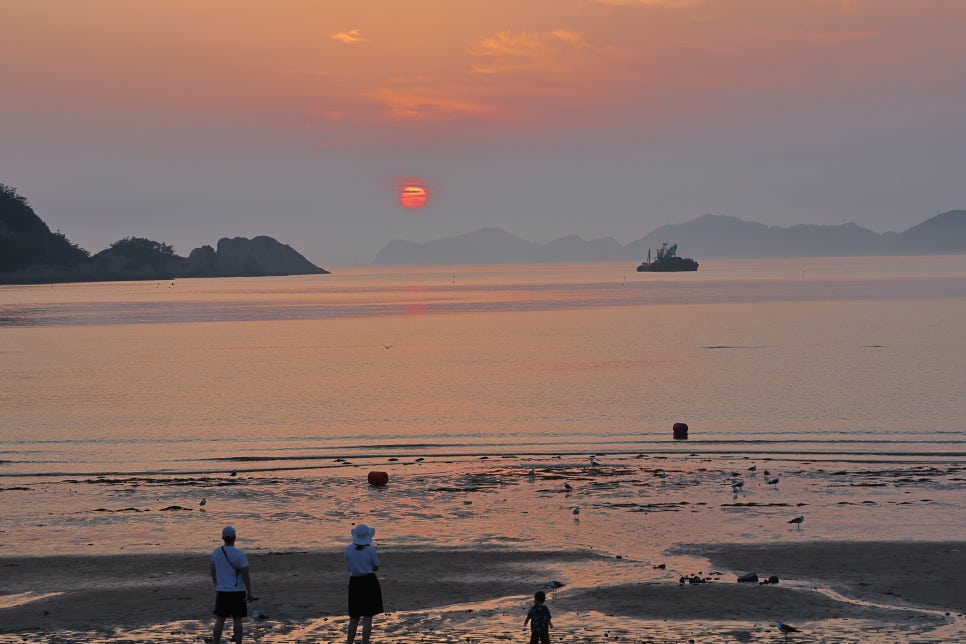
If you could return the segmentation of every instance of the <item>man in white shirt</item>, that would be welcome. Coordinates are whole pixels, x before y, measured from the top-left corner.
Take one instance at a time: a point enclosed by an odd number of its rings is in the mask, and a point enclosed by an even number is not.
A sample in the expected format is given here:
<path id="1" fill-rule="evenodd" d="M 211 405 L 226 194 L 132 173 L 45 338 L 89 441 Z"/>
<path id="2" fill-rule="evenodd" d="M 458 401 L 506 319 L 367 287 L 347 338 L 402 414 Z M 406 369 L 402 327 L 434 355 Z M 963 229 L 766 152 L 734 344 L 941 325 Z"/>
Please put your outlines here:
<path id="1" fill-rule="evenodd" d="M 233 618 L 233 642 L 241 644 L 243 635 L 243 619 L 247 614 L 247 602 L 255 599 L 252 594 L 248 560 L 244 552 L 234 546 L 236 538 L 236 530 L 231 526 L 226 526 L 222 532 L 223 545 L 213 551 L 211 559 L 210 574 L 216 590 L 216 602 L 214 612 L 216 619 L 213 631 L 213 644 L 220 644 L 225 621 L 229 616 Z"/>

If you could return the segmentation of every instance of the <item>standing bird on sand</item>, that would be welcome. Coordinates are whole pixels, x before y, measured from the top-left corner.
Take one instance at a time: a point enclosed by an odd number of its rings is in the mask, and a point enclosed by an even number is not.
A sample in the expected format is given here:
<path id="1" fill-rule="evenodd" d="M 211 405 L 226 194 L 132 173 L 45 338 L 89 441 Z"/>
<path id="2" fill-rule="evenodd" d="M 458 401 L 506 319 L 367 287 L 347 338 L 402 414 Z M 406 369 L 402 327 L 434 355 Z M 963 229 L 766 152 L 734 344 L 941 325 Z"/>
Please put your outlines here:
<path id="1" fill-rule="evenodd" d="M 206 505 L 206 498 L 203 497 L 200 502 L 199 505 L 203 507 L 204 506 Z"/>
<path id="2" fill-rule="evenodd" d="M 579 516 L 580 512 L 580 508 L 579 506 L 575 506 L 573 509 L 572 514 L 573 514 L 575 518 Z"/>
<path id="3" fill-rule="evenodd" d="M 589 462 L 590 466 L 594 467 L 598 466 L 598 463 L 595 455 L 591 455 L 589 458 Z"/>
<path id="4" fill-rule="evenodd" d="M 785 638 L 785 641 L 787 641 L 788 635 L 791 633 L 802 632 L 798 628 L 784 623 L 781 621 L 777 621 L 777 626 L 780 632 L 784 634 Z"/>
<path id="5" fill-rule="evenodd" d="M 794 518 L 788 521 L 789 524 L 796 524 L 797 528 L 800 530 L 801 525 L 804 521 L 805 519 L 803 515 Z"/>
<path id="6" fill-rule="evenodd" d="M 558 588 L 561 588 L 566 585 L 562 582 L 553 580 L 542 585 L 541 588 L 545 588 L 551 591 L 553 597 L 555 597 L 555 593 Z"/>
<path id="7" fill-rule="evenodd" d="M 572 485 L 567 482 L 564 482 L 563 485 L 564 489 L 568 492 L 572 491 L 573 489 Z"/>
<path id="8" fill-rule="evenodd" d="M 780 477 L 774 477 L 776 478 L 768 479 L 766 483 L 773 486 L 777 487 L 780 481 Z"/>

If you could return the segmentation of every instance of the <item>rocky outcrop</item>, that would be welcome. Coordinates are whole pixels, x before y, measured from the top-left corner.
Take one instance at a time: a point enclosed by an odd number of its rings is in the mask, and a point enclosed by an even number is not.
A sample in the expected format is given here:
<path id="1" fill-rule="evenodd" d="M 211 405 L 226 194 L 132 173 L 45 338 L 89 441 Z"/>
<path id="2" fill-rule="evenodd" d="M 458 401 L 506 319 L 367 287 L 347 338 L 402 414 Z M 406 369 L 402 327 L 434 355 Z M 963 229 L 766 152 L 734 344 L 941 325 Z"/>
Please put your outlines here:
<path id="1" fill-rule="evenodd" d="M 219 239 L 216 250 L 209 246 L 203 246 L 192 251 L 188 258 L 184 276 L 274 276 L 304 274 L 328 274 L 326 270 L 315 265 L 289 246 L 281 243 L 268 236 L 259 236 L 252 239 L 239 237 Z"/>
<path id="2" fill-rule="evenodd" d="M 239 238 L 224 238 L 219 241 L 217 250 L 208 245 L 194 249 L 187 258 L 171 254 L 159 254 L 146 258 L 135 258 L 117 248 L 106 249 L 87 261 L 67 267 L 36 264 L 16 271 L 0 273 L 0 283 L 32 283 L 117 280 L 168 280 L 176 278 L 282 276 L 286 275 L 329 274 L 327 270 L 313 264 L 291 247 L 266 236 L 260 236 L 253 239 Z"/>

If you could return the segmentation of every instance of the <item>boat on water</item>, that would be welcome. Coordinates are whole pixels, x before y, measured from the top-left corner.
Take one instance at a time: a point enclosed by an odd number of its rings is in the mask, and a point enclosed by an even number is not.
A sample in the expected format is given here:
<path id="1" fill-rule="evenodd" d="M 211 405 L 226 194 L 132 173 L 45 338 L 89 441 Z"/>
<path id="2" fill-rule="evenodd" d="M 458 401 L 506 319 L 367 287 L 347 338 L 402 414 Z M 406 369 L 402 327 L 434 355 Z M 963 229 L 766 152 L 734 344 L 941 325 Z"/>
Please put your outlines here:
<path id="1" fill-rule="evenodd" d="M 669 245 L 666 241 L 656 252 L 655 258 L 651 260 L 651 252 L 648 248 L 648 258 L 635 269 L 639 272 L 666 272 L 689 271 L 697 271 L 699 264 L 694 259 L 681 257 L 677 256 L 677 244 Z"/>

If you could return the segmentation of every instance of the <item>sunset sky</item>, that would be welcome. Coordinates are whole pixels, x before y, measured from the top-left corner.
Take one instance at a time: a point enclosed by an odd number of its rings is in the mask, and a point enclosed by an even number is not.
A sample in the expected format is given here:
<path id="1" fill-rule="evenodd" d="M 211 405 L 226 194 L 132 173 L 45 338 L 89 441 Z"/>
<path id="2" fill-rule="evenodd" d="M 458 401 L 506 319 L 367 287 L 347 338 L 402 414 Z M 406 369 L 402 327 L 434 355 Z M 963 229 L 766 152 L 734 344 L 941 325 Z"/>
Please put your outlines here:
<path id="1" fill-rule="evenodd" d="M 126 0 L 0 0 L 0 182 L 15 186 L 49 225 L 92 253 L 132 234 L 170 243 L 180 255 L 225 236 L 271 235 L 325 268 L 367 263 L 393 238 L 423 241 L 495 226 L 539 243 L 570 234 L 632 242 L 663 224 L 681 223 L 710 212 L 773 225 L 856 223 L 877 232 L 900 231 L 942 211 L 966 206 L 966 3 L 958 0 Z M 404 208 L 399 187 L 416 181 L 429 193 L 425 208 Z"/>

